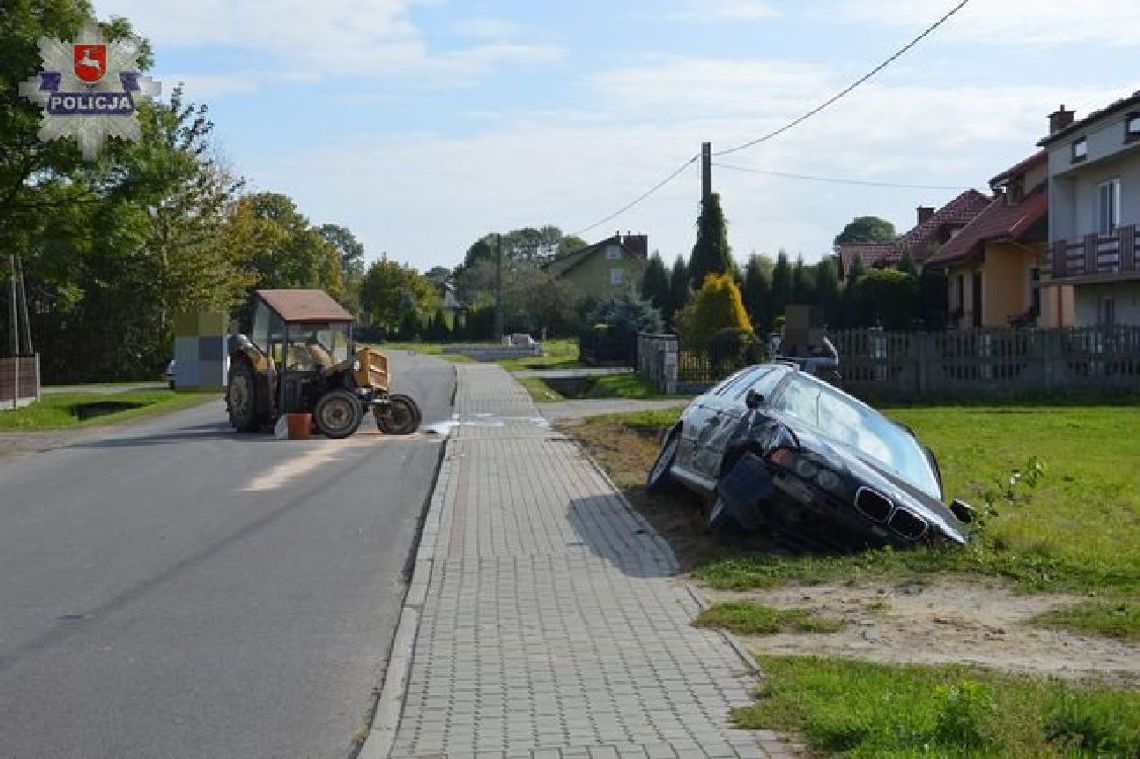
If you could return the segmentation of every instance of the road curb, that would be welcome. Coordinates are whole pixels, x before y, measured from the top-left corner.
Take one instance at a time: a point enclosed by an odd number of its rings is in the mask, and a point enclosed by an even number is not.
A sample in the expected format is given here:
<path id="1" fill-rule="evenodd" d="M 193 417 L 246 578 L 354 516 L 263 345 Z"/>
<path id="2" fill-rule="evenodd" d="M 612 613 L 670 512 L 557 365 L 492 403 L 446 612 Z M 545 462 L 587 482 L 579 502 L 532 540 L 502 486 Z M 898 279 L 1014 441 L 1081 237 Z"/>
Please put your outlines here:
<path id="1" fill-rule="evenodd" d="M 732 632 L 722 629 L 717 629 L 716 632 L 720 634 L 742 661 L 748 670 L 755 676 L 762 678 L 763 674 L 754 658 L 740 641 Z M 707 600 L 692 582 L 685 582 L 684 587 L 700 611 L 707 610 L 710 606 Z"/>
<path id="2" fill-rule="evenodd" d="M 405 596 L 392 646 L 385 678 L 380 690 L 369 732 L 357 756 L 361 759 L 386 759 L 390 755 L 400 720 L 412 665 L 422 608 L 425 602 L 434 566 L 435 547 L 440 527 L 445 498 L 453 480 L 452 447 L 450 436 L 444 443 L 438 472 L 427 512 L 424 517 L 408 590 Z"/>

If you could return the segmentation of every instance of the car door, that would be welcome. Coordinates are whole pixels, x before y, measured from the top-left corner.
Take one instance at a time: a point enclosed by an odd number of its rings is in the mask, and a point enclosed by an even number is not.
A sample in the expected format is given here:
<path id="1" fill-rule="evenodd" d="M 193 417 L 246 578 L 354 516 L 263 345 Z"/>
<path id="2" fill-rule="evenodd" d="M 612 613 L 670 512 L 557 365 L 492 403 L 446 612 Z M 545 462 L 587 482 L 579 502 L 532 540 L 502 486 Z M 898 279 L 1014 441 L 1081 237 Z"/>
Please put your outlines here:
<path id="1" fill-rule="evenodd" d="M 751 367 L 735 375 L 728 381 L 702 399 L 702 423 L 696 431 L 692 460 L 692 470 L 697 474 L 710 480 L 715 480 L 719 472 L 719 462 L 721 454 L 717 453 L 717 442 L 735 429 L 734 421 L 740 418 L 734 414 L 735 395 L 750 384 L 763 371 L 763 367 Z"/>
<path id="2" fill-rule="evenodd" d="M 742 378 L 747 370 L 743 370 L 732 375 L 697 398 L 686 408 L 681 417 L 682 429 L 678 450 L 675 460 L 676 464 L 690 471 L 695 471 L 694 460 L 701 432 L 707 425 L 710 415 L 716 414 L 712 399 L 716 394 L 724 391 Z"/>
<path id="3" fill-rule="evenodd" d="M 738 435 L 740 426 L 749 412 L 745 400 L 749 391 L 755 391 L 766 399 L 770 397 L 788 371 L 785 367 L 774 365 L 763 365 L 734 387 L 720 399 L 718 410 L 722 419 L 706 446 L 709 450 L 708 477 L 716 478 L 720 475 L 724 456 L 730 443 Z"/>

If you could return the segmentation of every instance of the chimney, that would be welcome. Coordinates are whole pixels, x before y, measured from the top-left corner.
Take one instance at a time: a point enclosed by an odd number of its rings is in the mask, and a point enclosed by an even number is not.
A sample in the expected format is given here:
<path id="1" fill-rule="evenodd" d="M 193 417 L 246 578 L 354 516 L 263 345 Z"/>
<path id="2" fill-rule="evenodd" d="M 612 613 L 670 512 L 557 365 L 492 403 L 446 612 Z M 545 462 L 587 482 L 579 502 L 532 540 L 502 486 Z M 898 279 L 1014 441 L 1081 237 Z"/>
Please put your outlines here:
<path id="1" fill-rule="evenodd" d="M 1063 130 L 1074 123 L 1074 111 L 1066 110 L 1064 105 L 1062 104 L 1059 109 L 1048 116 L 1051 135 Z"/>
<path id="2" fill-rule="evenodd" d="M 919 206 L 917 209 L 917 223 L 920 225 L 932 218 L 935 212 L 935 208 L 931 207 Z"/>

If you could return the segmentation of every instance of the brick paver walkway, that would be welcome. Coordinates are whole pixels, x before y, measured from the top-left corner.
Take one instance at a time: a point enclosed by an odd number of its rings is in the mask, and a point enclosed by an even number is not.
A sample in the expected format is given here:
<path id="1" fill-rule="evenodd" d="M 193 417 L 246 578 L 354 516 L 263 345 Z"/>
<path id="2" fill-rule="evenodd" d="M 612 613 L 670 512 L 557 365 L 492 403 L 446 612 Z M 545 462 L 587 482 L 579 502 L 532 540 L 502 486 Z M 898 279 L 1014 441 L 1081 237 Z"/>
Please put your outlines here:
<path id="1" fill-rule="evenodd" d="M 459 365 L 456 409 L 460 424 L 451 435 L 428 516 L 408 602 L 420 615 L 403 709 L 390 754 L 395 757 L 733 757 L 784 756 L 788 750 L 770 733 L 733 730 L 726 721 L 730 707 L 749 704 L 755 675 L 722 635 L 689 625 L 698 607 L 684 585 L 671 578 L 679 571 L 667 545 L 623 500 L 574 443 L 548 428 L 524 389 L 495 365 Z"/>

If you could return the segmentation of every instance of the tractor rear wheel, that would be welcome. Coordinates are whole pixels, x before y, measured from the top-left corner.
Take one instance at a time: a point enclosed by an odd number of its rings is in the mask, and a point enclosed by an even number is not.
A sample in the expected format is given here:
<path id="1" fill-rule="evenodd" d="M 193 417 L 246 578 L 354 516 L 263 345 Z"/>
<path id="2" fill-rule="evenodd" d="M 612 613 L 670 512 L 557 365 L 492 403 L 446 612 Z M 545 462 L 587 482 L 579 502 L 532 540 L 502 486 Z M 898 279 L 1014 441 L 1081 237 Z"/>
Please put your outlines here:
<path id="1" fill-rule="evenodd" d="M 237 431 L 244 432 L 258 431 L 260 425 L 256 410 L 256 379 L 253 368 L 244 361 L 237 361 L 231 370 L 228 380 L 226 399 L 230 423 Z"/>
<path id="2" fill-rule="evenodd" d="M 405 435 L 415 432 L 418 427 L 421 416 L 417 406 L 410 397 L 398 394 L 390 396 L 387 404 L 373 406 L 374 414 L 378 429 L 384 434 Z"/>
<path id="3" fill-rule="evenodd" d="M 314 410 L 314 422 L 321 433 L 332 439 L 341 439 L 352 435 L 358 428 L 362 420 L 363 412 L 360 402 L 350 391 L 338 388 L 329 391 L 318 400 Z"/>

